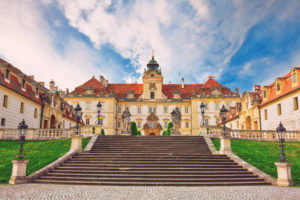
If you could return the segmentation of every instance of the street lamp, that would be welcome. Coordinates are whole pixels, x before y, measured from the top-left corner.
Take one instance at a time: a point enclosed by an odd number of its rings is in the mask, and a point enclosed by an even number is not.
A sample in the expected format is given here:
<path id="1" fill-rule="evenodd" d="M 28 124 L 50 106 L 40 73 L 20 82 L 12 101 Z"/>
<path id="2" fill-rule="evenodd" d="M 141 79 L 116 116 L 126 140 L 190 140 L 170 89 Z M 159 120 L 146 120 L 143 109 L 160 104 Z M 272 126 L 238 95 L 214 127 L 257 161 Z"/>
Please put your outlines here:
<path id="1" fill-rule="evenodd" d="M 100 118 L 99 120 L 101 110 L 102 108 L 102 103 L 101 105 L 100 100 L 97 105 L 98 119 L 98 125 L 100 125 Z"/>
<path id="2" fill-rule="evenodd" d="M 75 134 L 78 135 L 79 133 L 79 125 L 78 125 L 80 121 L 81 117 L 81 112 L 82 114 L 81 110 L 82 110 L 79 104 L 80 103 L 78 103 L 75 109 L 76 123 L 76 127 Z"/>
<path id="3" fill-rule="evenodd" d="M 25 137 L 27 133 L 27 130 L 28 126 L 26 124 L 24 119 L 23 118 L 22 122 L 19 123 L 18 127 L 20 139 L 20 150 L 18 158 L 18 160 L 23 160 L 23 144 L 25 140 Z"/>
<path id="4" fill-rule="evenodd" d="M 204 119 L 205 107 L 205 103 L 204 105 L 202 101 L 200 107 L 200 108 L 202 116 L 202 124 L 204 127 Z"/>
<path id="5" fill-rule="evenodd" d="M 224 105 L 224 103 L 220 111 L 220 112 L 219 116 L 220 114 L 220 118 L 222 122 L 223 126 L 223 136 L 226 136 L 226 129 L 225 124 L 227 116 L 227 110 Z"/>
<path id="6" fill-rule="evenodd" d="M 281 148 L 280 161 L 282 162 L 286 162 L 286 157 L 284 151 L 284 144 L 283 144 L 285 136 L 286 129 L 283 126 L 281 122 L 280 122 L 279 126 L 276 130 L 278 135 L 278 137 L 280 144 Z"/>

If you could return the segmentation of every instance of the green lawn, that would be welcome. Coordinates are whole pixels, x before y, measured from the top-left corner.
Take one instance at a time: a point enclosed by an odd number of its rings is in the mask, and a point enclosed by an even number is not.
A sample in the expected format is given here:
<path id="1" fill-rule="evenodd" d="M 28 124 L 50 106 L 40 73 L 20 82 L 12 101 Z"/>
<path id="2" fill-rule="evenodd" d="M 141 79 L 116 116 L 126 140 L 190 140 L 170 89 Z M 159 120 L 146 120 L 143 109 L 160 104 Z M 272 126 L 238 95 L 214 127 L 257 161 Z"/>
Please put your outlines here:
<path id="1" fill-rule="evenodd" d="M 29 161 L 27 165 L 27 175 L 28 175 L 40 169 L 54 161 L 69 151 L 71 142 L 70 138 L 67 140 L 62 140 L 40 141 L 25 141 L 24 147 L 25 159 Z M 19 141 L 0 141 L 0 183 L 8 183 L 10 176 L 11 176 L 12 166 L 11 160 L 16 159 L 17 154 L 19 151 L 20 146 Z M 83 143 L 83 148 L 86 146 L 90 139 L 88 138 L 83 138 L 82 145 Z"/>
<path id="2" fill-rule="evenodd" d="M 241 158 L 247 162 L 261 170 L 266 173 L 276 178 L 277 178 L 277 171 L 276 167 L 274 163 L 279 161 L 280 151 L 279 143 L 277 142 L 252 141 L 249 140 L 231 140 L 232 151 Z M 292 163 L 292 167 L 291 167 L 293 182 L 295 186 L 300 186 L 300 142 L 285 142 L 285 152 L 287 157 L 287 161 Z M 214 139 L 212 140 L 218 151 L 220 148 L 220 139 Z"/>

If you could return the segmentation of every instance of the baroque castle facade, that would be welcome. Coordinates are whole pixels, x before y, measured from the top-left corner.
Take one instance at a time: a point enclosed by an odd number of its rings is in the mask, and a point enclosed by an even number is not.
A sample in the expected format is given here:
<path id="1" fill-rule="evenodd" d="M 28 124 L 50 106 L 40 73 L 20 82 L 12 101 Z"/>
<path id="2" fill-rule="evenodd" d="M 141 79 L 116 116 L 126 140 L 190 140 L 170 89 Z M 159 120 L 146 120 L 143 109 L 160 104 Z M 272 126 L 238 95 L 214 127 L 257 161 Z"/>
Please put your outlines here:
<path id="1" fill-rule="evenodd" d="M 102 107 L 100 115 L 100 125 L 108 135 L 123 134 L 122 114 L 128 109 L 130 113 L 130 121 L 136 122 L 138 130 L 144 135 L 154 134 L 155 135 L 161 134 L 167 127 L 168 122 L 172 122 L 171 113 L 175 108 L 179 108 L 181 119 L 179 127 L 179 132 L 183 135 L 199 135 L 199 129 L 203 122 L 207 125 L 217 125 L 219 121 L 219 111 L 224 103 L 227 108 L 234 107 L 241 100 L 237 88 L 234 93 L 228 88 L 220 84 L 211 75 L 204 84 L 185 84 L 183 78 L 181 84 L 164 84 L 162 72 L 157 61 L 152 57 L 147 66 L 143 75 L 143 84 L 126 84 L 110 83 L 102 76 L 98 79 L 93 77 L 85 83 L 75 88 L 75 90 L 64 95 L 64 100 L 74 107 L 79 103 L 82 108 L 84 125 L 96 126 L 98 122 L 97 104 L 101 101 Z M 204 120 L 201 114 L 200 106 L 203 101 L 205 108 Z"/>

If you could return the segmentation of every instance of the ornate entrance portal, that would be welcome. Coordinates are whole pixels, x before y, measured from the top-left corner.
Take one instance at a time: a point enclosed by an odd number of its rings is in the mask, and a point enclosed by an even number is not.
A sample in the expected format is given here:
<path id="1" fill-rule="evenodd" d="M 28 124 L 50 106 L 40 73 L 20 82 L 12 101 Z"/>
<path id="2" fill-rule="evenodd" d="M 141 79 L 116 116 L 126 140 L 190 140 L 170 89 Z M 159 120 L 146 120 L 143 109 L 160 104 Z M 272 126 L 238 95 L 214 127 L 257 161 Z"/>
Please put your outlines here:
<path id="1" fill-rule="evenodd" d="M 147 136 L 160 136 L 161 134 L 160 135 L 162 128 L 159 122 L 158 121 L 158 117 L 153 113 L 151 113 L 147 118 L 147 123 L 145 124 L 143 128 L 144 130 L 144 135 Z"/>

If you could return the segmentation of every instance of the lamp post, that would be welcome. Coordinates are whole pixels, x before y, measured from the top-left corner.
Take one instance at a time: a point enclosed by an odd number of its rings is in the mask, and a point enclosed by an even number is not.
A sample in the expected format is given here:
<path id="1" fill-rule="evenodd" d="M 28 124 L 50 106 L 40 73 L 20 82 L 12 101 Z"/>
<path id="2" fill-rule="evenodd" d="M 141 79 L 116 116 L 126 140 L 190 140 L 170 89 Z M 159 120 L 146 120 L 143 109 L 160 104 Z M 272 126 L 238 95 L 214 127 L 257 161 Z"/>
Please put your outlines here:
<path id="1" fill-rule="evenodd" d="M 280 162 L 286 163 L 284 162 L 286 162 L 286 158 L 284 150 L 284 146 L 283 141 L 284 143 L 286 129 L 283 126 L 281 122 L 280 122 L 279 126 L 276 130 L 278 135 L 278 138 L 280 143 L 281 151 L 280 158 Z"/>
<path id="2" fill-rule="evenodd" d="M 98 119 L 97 117 L 98 121 L 98 125 L 100 125 L 100 118 L 99 120 L 101 110 L 102 108 L 102 103 L 101 105 L 100 100 L 97 105 Z"/>
<path id="3" fill-rule="evenodd" d="M 204 119 L 205 107 L 205 103 L 204 105 L 202 101 L 200 107 L 200 108 L 202 116 L 202 124 L 204 127 Z"/>
<path id="4" fill-rule="evenodd" d="M 285 139 L 286 130 L 283 126 L 281 122 L 280 122 L 279 126 L 276 130 L 278 135 L 278 138 L 280 143 L 281 151 L 280 158 L 280 162 L 275 162 L 275 164 L 277 167 L 277 185 L 286 187 L 288 186 L 292 186 L 293 184 L 291 173 L 291 167 L 292 163 L 290 163 L 286 162 L 286 156 L 284 152 L 284 145 L 283 143 Z"/>
<path id="5" fill-rule="evenodd" d="M 222 122 L 223 126 L 223 136 L 226 136 L 226 129 L 225 124 L 227 116 L 227 110 L 224 105 L 224 103 L 220 111 L 220 112 L 219 116 L 220 114 L 220 118 Z"/>
<path id="6" fill-rule="evenodd" d="M 19 153 L 18 160 L 23 160 L 23 144 L 25 140 L 25 137 L 27 133 L 27 130 L 28 126 L 26 124 L 24 119 L 23 118 L 22 122 L 19 123 L 18 127 L 20 139 L 20 148 Z"/>
<path id="7" fill-rule="evenodd" d="M 79 124 L 81 116 L 81 112 L 82 114 L 81 110 L 82 110 L 79 104 L 80 103 L 78 103 L 75 109 L 76 122 L 76 126 L 75 135 L 78 135 L 79 133 Z"/>

